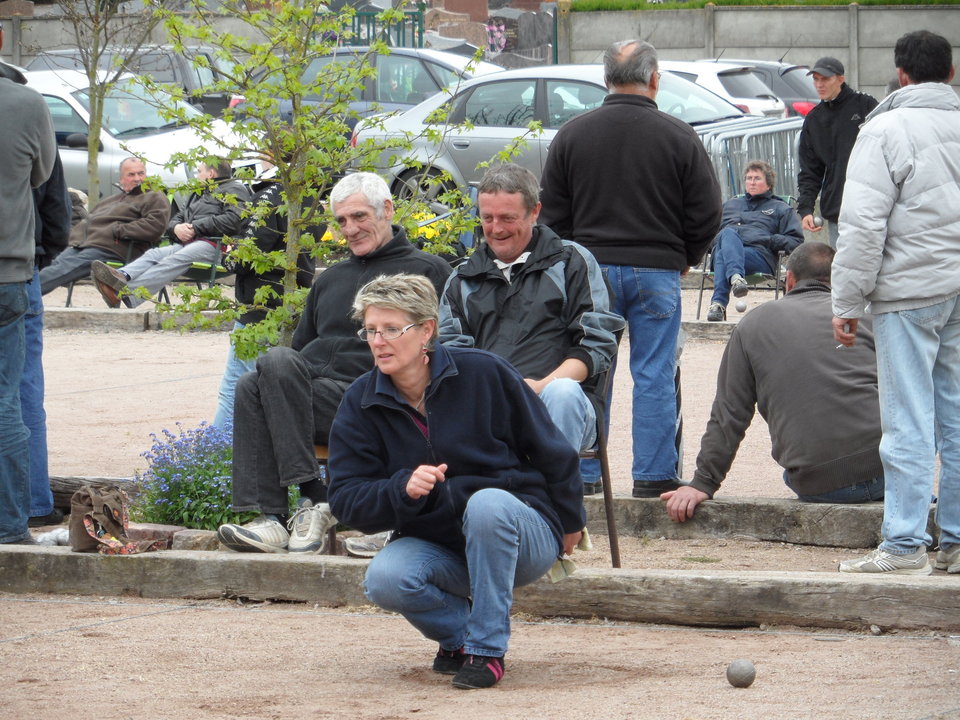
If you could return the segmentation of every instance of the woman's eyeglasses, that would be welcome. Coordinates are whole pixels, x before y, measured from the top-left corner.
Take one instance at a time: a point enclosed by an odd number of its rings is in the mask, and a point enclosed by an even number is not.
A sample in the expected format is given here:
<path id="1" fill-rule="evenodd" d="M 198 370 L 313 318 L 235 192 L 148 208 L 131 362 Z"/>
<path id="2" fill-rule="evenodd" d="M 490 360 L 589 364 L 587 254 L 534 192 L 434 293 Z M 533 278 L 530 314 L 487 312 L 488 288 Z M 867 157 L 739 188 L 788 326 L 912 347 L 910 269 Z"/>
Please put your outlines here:
<path id="1" fill-rule="evenodd" d="M 397 339 L 410 329 L 423 323 L 412 323 L 402 328 L 392 327 L 388 327 L 381 330 L 376 330 L 365 328 L 359 329 L 357 333 L 360 339 L 366 342 L 372 341 L 378 333 L 384 341 L 392 341 Z"/>

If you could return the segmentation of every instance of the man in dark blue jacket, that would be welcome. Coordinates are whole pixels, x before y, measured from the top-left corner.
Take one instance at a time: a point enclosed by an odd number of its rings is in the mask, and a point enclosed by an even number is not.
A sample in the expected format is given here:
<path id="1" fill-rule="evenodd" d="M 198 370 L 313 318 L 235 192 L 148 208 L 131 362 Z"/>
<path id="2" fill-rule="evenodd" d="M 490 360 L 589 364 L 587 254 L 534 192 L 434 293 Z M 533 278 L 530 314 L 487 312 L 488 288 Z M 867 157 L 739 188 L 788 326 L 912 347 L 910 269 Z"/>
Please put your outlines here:
<path id="1" fill-rule="evenodd" d="M 590 397 L 598 394 L 597 380 L 609 367 L 617 348 L 617 334 L 625 325 L 623 318 L 610 311 L 610 294 L 596 259 L 580 245 L 560 238 L 550 228 L 536 224 L 540 209 L 538 179 L 526 168 L 510 163 L 489 168 L 479 184 L 478 206 L 485 242 L 449 279 L 440 304 L 440 341 L 447 345 L 479 348 L 498 354 L 514 365 L 546 406 L 551 418 L 576 451 L 594 446 L 597 415 Z M 594 494 L 600 482 L 585 482 L 584 493 Z"/>
<path id="2" fill-rule="evenodd" d="M 744 178 L 746 192 L 745 196 L 732 198 L 724 204 L 721 228 L 714 242 L 712 257 L 714 273 L 714 290 L 707 316 L 707 321 L 721 321 L 726 319 L 726 309 L 731 291 L 735 297 L 744 297 L 749 289 L 744 276 L 755 273 L 773 274 L 778 252 L 790 253 L 805 240 L 798 214 L 786 202 L 772 193 L 776 173 L 768 163 L 761 161 L 750 161 L 746 167 Z"/>

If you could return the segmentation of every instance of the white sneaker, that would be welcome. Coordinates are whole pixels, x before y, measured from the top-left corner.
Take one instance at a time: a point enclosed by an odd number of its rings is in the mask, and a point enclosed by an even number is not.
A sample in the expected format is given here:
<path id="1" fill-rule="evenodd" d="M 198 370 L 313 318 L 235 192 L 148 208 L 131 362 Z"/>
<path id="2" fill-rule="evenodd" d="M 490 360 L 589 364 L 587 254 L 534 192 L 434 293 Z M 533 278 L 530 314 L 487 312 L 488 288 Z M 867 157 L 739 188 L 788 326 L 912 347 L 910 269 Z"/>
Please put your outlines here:
<path id="1" fill-rule="evenodd" d="M 344 540 L 344 547 L 347 553 L 352 556 L 370 558 L 375 556 L 385 545 L 389 540 L 393 531 L 385 531 L 378 534 L 349 537 Z"/>
<path id="2" fill-rule="evenodd" d="M 288 522 L 290 533 L 288 548 L 289 552 L 312 553 L 321 554 L 326 552 L 328 543 L 328 531 L 337 525 L 337 520 L 333 515 L 327 503 L 320 503 L 314 506 L 309 498 L 301 497 L 298 509 Z"/>
<path id="3" fill-rule="evenodd" d="M 908 554 L 893 554 L 878 548 L 859 559 L 843 561 L 839 564 L 839 571 L 847 573 L 879 573 L 905 575 L 930 575 L 933 569 L 928 560 L 926 546 L 921 546 L 918 550 Z"/>
<path id="4" fill-rule="evenodd" d="M 252 521 L 243 525 L 233 524 L 226 524 L 219 527 L 217 534 L 218 538 L 222 544 L 233 550 L 240 552 L 252 552 L 283 553 L 287 552 L 289 535 L 283 524 L 272 516 L 260 515 Z"/>
<path id="5" fill-rule="evenodd" d="M 936 558 L 935 565 L 936 569 L 947 571 L 949 573 L 960 573 L 960 545 L 955 545 L 949 550 L 942 549 L 938 551 Z"/>

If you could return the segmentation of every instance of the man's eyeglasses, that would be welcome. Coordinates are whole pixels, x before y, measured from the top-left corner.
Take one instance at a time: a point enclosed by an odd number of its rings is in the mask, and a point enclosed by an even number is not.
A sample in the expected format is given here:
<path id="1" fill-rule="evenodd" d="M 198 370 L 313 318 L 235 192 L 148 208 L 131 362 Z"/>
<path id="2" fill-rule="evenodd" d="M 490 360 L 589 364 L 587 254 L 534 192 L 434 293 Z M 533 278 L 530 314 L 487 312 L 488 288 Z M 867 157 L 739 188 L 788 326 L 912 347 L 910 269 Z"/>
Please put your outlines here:
<path id="1" fill-rule="evenodd" d="M 411 328 L 423 324 L 421 323 L 412 323 L 402 328 L 392 327 L 385 328 L 382 330 L 376 330 L 365 328 L 359 329 L 357 333 L 360 339 L 366 342 L 371 341 L 378 333 L 385 341 L 392 341 L 397 339 Z"/>

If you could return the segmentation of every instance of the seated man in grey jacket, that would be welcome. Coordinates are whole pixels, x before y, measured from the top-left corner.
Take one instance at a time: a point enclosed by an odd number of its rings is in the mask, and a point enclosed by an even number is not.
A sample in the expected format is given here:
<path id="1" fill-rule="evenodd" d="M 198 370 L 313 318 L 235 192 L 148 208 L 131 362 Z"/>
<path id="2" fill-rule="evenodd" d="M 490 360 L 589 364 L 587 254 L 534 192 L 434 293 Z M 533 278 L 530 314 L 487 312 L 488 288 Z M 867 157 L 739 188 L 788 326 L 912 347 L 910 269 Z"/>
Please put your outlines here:
<path id="1" fill-rule="evenodd" d="M 197 174 L 198 179 L 208 184 L 200 194 L 191 194 L 182 209 L 171 216 L 166 233 L 170 244 L 148 250 L 142 257 L 117 270 L 100 261 L 91 263 L 91 277 L 107 305 L 112 308 L 138 306 L 144 300 L 134 292 L 139 288 L 145 288 L 151 296 L 186 271 L 196 262 L 215 263 L 219 261 L 219 243 L 222 237 L 237 235 L 241 230 L 243 205 L 252 199 L 252 194 L 246 185 L 230 177 L 232 170 L 229 161 L 219 158 L 214 165 L 200 164 Z"/>
<path id="2" fill-rule="evenodd" d="M 801 245 L 788 259 L 786 282 L 787 294 L 779 300 L 759 306 L 743 317 L 734 329 L 721 360 L 715 397 L 691 485 L 661 494 L 671 519 L 680 523 L 692 517 L 698 504 L 714 495 L 727 475 L 756 407 L 769 426 L 773 458 L 784 468 L 784 481 L 800 500 L 810 502 L 859 503 L 883 499 L 884 483 L 879 451 L 881 436 L 875 346 L 870 322 L 861 323 L 862 339 L 854 348 L 838 348 L 829 322 L 832 317 L 830 278 L 834 250 L 825 243 L 812 242 Z"/>

